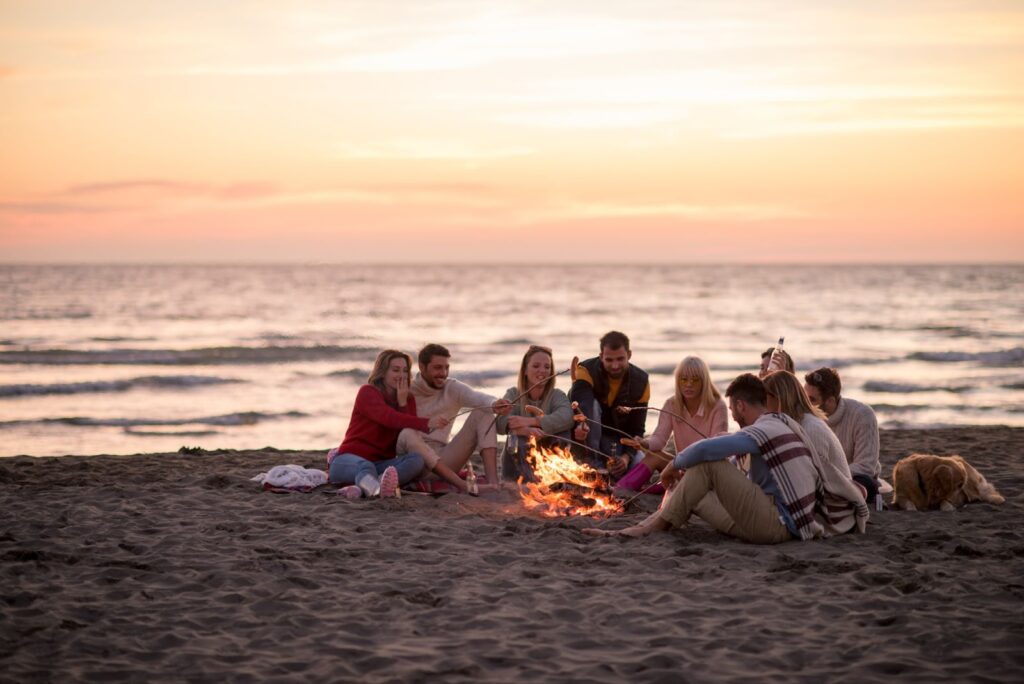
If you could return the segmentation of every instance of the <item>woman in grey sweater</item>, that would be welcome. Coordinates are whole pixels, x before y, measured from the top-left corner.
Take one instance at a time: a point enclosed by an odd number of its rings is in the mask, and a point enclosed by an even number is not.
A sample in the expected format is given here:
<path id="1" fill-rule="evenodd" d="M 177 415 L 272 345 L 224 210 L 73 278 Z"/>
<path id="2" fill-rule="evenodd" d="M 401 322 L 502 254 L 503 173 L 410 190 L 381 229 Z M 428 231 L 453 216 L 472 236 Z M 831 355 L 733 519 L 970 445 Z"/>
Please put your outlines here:
<path id="1" fill-rule="evenodd" d="M 514 405 L 508 416 L 498 416 L 496 420 L 497 432 L 508 436 L 502 458 L 502 474 L 504 479 L 515 481 L 521 476 L 526 480 L 534 480 L 532 470 L 526 460 L 529 450 L 529 439 L 533 437 L 543 444 L 553 441 L 549 436 L 568 437 L 573 424 L 572 408 L 567 395 L 555 387 L 556 381 L 552 351 L 546 347 L 531 345 L 524 354 L 518 376 L 517 386 L 508 389 L 504 397 Z"/>

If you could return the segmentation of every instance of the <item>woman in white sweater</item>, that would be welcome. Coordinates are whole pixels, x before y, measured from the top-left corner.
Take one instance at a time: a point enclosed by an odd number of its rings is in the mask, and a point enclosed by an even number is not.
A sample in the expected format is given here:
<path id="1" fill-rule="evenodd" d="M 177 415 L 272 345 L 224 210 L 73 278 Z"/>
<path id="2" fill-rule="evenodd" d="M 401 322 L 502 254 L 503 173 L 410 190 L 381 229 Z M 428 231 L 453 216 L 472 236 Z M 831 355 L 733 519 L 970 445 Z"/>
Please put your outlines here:
<path id="1" fill-rule="evenodd" d="M 827 423 L 822 412 L 812 404 L 799 380 L 789 371 L 777 371 L 767 375 L 763 380 L 767 395 L 767 407 L 770 411 L 786 414 L 799 425 L 794 430 L 806 444 L 821 478 L 825 494 L 828 519 L 819 521 L 824 525 L 827 534 L 841 534 L 856 528 L 863 533 L 868 514 L 863 487 L 854 482 L 842 445 Z"/>

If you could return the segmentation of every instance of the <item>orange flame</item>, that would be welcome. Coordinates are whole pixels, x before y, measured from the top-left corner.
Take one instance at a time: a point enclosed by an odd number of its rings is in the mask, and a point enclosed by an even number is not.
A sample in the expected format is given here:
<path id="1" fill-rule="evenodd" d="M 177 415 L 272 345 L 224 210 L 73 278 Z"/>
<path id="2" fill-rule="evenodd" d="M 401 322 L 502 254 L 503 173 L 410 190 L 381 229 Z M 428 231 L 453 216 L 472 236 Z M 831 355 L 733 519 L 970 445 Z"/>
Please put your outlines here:
<path id="1" fill-rule="evenodd" d="M 547 448 L 538 448 L 535 441 L 531 437 L 529 461 L 539 482 L 535 483 L 519 480 L 521 497 L 526 507 L 550 517 L 582 515 L 596 515 L 605 516 L 623 511 L 621 503 L 607 492 L 608 486 L 607 477 L 588 466 L 577 462 L 569 451 L 558 446 Z"/>

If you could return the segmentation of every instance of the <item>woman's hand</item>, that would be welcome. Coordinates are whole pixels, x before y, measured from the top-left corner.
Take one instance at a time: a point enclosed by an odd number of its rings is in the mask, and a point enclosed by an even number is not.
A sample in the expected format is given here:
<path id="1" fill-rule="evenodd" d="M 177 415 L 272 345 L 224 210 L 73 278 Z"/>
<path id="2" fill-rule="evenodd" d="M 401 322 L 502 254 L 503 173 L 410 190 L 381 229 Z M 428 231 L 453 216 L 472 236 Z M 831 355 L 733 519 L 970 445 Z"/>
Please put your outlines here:
<path id="1" fill-rule="evenodd" d="M 398 377 L 396 386 L 397 402 L 400 407 L 405 407 L 407 403 L 409 392 L 409 388 L 408 377 L 403 374 Z"/>
<path id="2" fill-rule="evenodd" d="M 516 430 L 524 428 L 528 428 L 539 427 L 539 420 L 535 418 L 524 416 L 510 416 L 508 420 L 508 425 L 510 429 Z"/>
<path id="3" fill-rule="evenodd" d="M 431 417 L 428 421 L 428 427 L 433 430 L 446 427 L 450 422 L 448 418 L 442 415 L 436 415 Z"/>
<path id="4" fill-rule="evenodd" d="M 539 439 L 545 436 L 545 433 L 540 428 L 532 427 L 518 428 L 514 431 L 516 435 L 528 438 L 533 437 L 531 438 Z"/>

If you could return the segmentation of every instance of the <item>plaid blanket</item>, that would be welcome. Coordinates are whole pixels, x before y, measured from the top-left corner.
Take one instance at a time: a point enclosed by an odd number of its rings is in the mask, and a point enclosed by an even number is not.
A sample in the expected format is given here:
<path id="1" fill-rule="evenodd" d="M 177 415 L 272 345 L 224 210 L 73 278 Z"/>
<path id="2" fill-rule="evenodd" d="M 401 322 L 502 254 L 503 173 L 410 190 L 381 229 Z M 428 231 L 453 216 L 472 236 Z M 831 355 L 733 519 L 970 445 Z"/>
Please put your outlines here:
<path id="1" fill-rule="evenodd" d="M 821 480 L 824 498 L 816 512 L 825 529 L 825 537 L 844 533 L 855 529 L 860 533 L 865 533 L 869 514 L 869 510 L 859 486 L 853 482 L 848 471 L 844 473 L 833 463 L 816 451 L 815 442 L 807 433 L 814 425 L 805 426 L 809 420 L 817 421 L 820 425 L 820 429 L 830 430 L 826 423 L 815 417 L 807 415 L 803 426 L 787 416 L 782 416 L 788 425 L 802 440 L 810 451 L 812 460 Z"/>
<path id="2" fill-rule="evenodd" d="M 811 453 L 800 437 L 790 426 L 794 422 L 786 416 L 775 413 L 765 413 L 752 425 L 742 428 L 757 444 L 770 472 L 780 491 L 783 504 L 797 527 L 801 541 L 825 535 L 825 528 L 816 516 L 824 499 L 821 479 L 813 463 Z"/>

